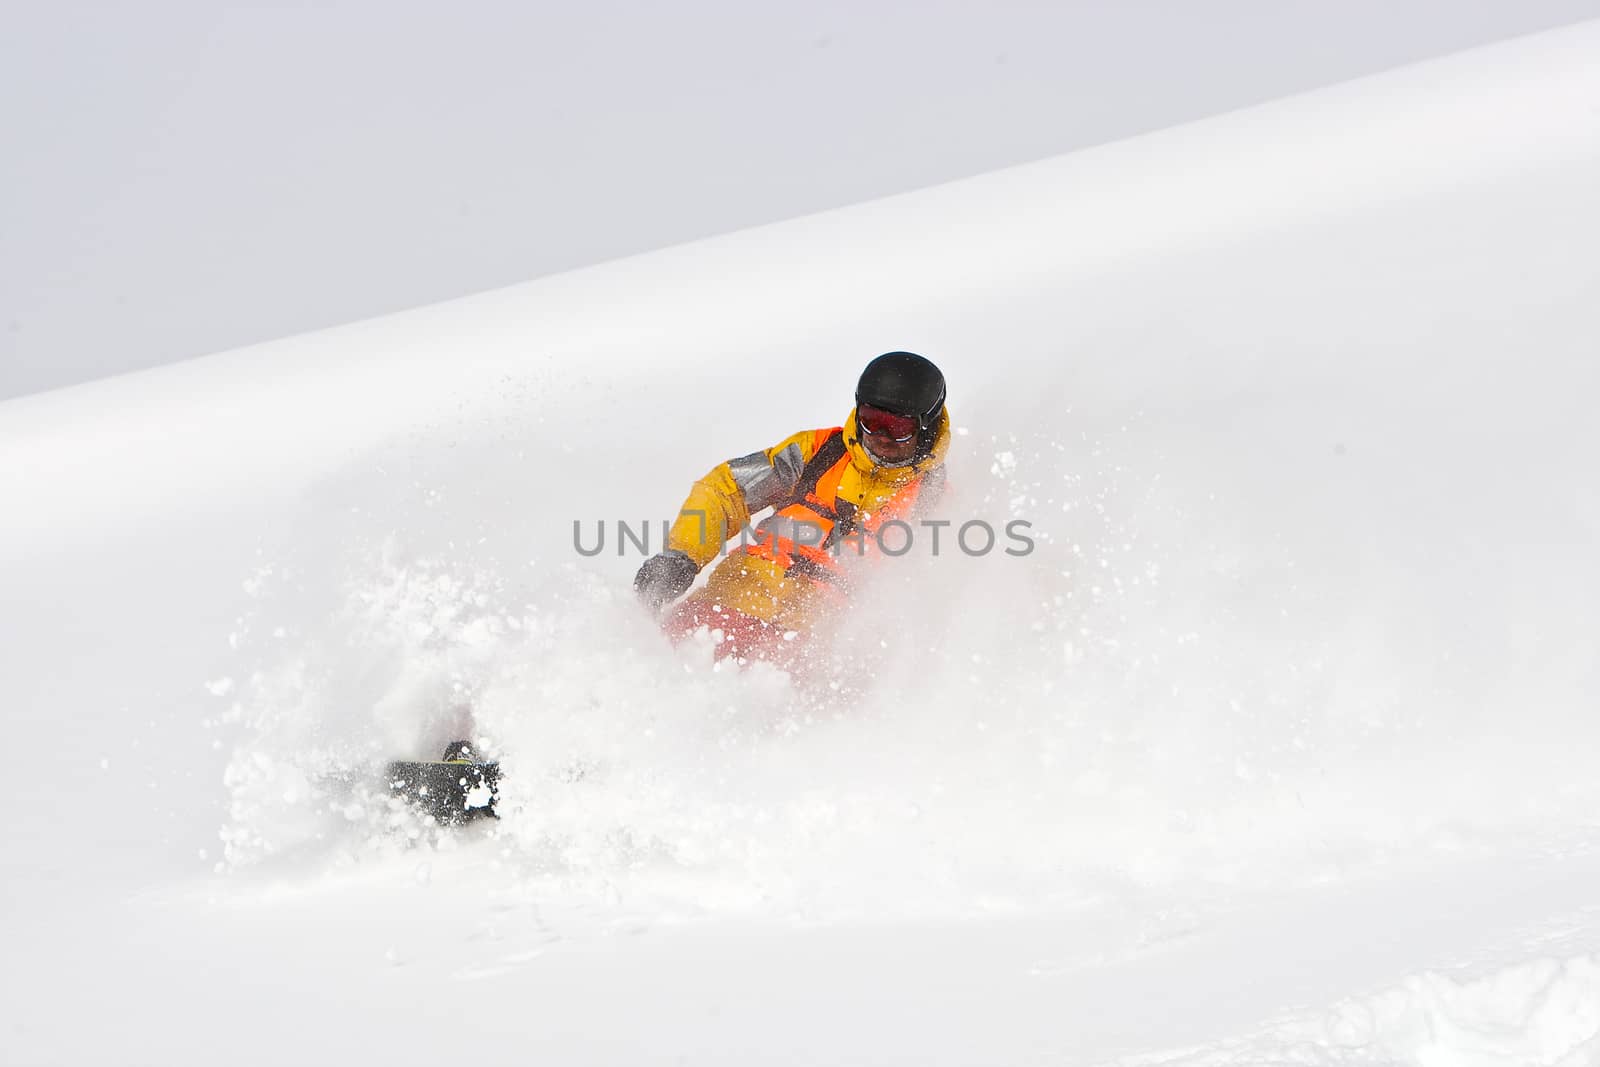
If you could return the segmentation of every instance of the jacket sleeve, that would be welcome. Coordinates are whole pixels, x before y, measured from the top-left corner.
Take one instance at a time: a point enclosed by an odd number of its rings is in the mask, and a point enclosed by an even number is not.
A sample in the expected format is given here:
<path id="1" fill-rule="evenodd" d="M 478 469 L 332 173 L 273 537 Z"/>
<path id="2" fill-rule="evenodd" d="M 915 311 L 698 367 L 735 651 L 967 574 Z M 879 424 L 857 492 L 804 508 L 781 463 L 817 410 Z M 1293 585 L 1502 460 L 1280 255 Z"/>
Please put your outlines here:
<path id="1" fill-rule="evenodd" d="M 786 498 L 797 486 L 802 470 L 831 431 L 819 430 L 798 432 L 774 447 L 722 462 L 694 484 L 668 534 L 667 549 L 685 552 L 701 569 L 717 556 L 725 542 L 749 523 L 752 515 Z"/>

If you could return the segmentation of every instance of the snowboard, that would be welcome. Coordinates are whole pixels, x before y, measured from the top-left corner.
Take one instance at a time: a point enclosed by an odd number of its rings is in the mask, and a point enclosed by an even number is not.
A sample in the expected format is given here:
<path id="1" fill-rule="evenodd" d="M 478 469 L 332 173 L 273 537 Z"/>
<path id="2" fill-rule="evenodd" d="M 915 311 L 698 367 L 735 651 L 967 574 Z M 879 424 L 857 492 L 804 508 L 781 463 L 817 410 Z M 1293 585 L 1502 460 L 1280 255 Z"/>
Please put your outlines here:
<path id="1" fill-rule="evenodd" d="M 390 794 L 404 800 L 442 824 L 456 825 L 481 817 L 499 818 L 494 809 L 498 796 L 500 774 L 498 762 L 478 760 L 467 742 L 454 742 L 446 751 L 443 759 L 428 761 L 395 761 L 386 766 L 386 779 Z"/>

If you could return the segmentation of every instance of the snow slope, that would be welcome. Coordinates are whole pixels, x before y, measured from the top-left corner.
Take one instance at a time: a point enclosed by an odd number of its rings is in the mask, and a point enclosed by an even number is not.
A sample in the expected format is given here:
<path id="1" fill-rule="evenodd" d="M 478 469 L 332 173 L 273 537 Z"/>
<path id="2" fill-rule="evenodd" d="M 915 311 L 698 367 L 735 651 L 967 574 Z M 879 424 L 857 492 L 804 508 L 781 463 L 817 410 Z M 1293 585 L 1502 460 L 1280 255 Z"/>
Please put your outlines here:
<path id="1" fill-rule="evenodd" d="M 4 780 L 6 1062 L 283 1062 L 287 1057 L 421 1062 L 467 1053 L 477 1062 L 1530 1063 L 1600 1063 L 1594 776 L 1600 435 L 1589 415 L 1600 314 L 1600 23 L 1586 23 L 1071 156 L 356 325 L 0 405 L 0 690 L 24 771 Z M 707 648 L 667 649 L 626 592 L 638 555 L 576 553 L 572 525 L 670 517 L 689 482 L 718 460 L 842 418 L 862 360 L 899 346 L 933 355 L 951 378 L 953 518 L 1032 522 L 1038 549 L 1025 557 L 908 554 L 839 628 L 841 663 L 869 677 L 865 695 L 843 703 L 765 670 L 713 671 Z M 444 838 L 395 817 L 335 775 L 438 746 L 471 719 L 512 770 L 499 826 Z"/>

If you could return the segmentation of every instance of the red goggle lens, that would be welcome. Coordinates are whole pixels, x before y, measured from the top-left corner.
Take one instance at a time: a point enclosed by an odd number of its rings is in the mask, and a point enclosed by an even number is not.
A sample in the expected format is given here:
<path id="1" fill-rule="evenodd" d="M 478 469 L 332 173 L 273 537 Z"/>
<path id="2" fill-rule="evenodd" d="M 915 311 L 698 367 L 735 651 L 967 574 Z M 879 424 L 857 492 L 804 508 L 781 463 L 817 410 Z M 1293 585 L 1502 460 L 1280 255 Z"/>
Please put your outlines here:
<path id="1" fill-rule="evenodd" d="M 915 434 L 918 428 L 917 420 L 913 417 L 890 412 L 867 405 L 859 405 L 857 412 L 857 422 L 863 433 L 877 437 L 882 437 L 898 443 L 910 440 Z"/>

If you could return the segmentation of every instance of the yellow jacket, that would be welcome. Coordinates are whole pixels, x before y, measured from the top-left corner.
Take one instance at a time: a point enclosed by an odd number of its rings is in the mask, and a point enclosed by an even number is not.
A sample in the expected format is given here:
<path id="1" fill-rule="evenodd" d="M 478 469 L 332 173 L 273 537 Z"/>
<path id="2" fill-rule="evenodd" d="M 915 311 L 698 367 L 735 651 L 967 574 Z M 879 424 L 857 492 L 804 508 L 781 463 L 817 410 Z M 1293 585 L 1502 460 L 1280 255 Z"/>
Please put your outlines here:
<path id="1" fill-rule="evenodd" d="M 853 409 L 842 427 L 802 431 L 765 450 L 723 462 L 694 484 L 668 534 L 667 547 L 685 553 L 702 569 L 724 552 L 725 543 L 748 529 L 752 517 L 770 507 L 778 511 L 803 500 L 807 489 L 815 486 L 816 465 L 811 464 L 831 438 L 842 433 L 843 457 L 848 455 L 827 491 L 869 530 L 875 515 L 893 513 L 895 503 L 914 494 L 917 511 L 929 504 L 943 487 L 943 465 L 950 438 L 948 410 L 942 413 L 933 444 L 927 455 L 903 467 L 878 464 L 860 442 Z M 842 595 L 836 585 L 791 572 L 790 565 L 735 545 L 702 586 L 684 603 L 691 608 L 715 604 L 786 627 L 804 629 L 826 603 Z M 809 486 L 801 483 L 809 465 L 812 469 Z"/>

